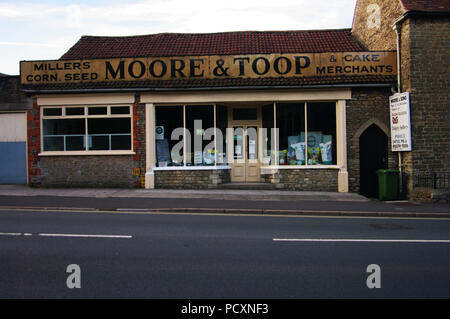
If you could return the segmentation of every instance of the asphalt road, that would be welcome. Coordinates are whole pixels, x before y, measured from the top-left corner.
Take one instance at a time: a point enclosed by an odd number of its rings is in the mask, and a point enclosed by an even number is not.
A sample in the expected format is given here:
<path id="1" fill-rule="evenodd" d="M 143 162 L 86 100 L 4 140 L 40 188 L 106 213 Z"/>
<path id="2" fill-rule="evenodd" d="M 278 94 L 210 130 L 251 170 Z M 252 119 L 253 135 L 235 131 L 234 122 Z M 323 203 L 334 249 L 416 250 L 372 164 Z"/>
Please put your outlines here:
<path id="1" fill-rule="evenodd" d="M 267 216 L 241 216 L 121 213 L 40 212 L 0 211 L 0 298 L 118 298 L 245 299 L 340 298 L 450 298 L 450 220 L 349 218 L 323 218 Z M 367 278 L 373 275 L 380 275 L 374 279 L 382 288 L 367 288 Z M 81 288 L 68 289 L 67 280 L 73 283 L 80 283 Z M 367 267 L 374 264 L 379 266 L 379 271 L 367 272 Z M 68 265 L 78 265 L 80 272 L 71 269 L 67 272 Z"/>

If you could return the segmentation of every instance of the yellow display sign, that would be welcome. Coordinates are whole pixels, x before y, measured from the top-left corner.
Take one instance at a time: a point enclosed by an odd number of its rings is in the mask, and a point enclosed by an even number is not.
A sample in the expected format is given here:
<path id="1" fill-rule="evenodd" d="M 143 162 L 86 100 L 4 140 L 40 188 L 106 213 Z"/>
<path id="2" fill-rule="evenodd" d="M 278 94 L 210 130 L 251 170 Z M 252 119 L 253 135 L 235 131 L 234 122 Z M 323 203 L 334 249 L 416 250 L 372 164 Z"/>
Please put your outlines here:
<path id="1" fill-rule="evenodd" d="M 156 80 L 224 79 L 231 78 L 284 78 L 322 76 L 391 75 L 396 75 L 396 53 L 390 52 L 365 52 L 298 54 L 276 54 L 205 56 L 130 58 L 77 60 L 35 61 L 21 61 L 21 84 L 30 85 L 61 83 L 104 82 Z"/>

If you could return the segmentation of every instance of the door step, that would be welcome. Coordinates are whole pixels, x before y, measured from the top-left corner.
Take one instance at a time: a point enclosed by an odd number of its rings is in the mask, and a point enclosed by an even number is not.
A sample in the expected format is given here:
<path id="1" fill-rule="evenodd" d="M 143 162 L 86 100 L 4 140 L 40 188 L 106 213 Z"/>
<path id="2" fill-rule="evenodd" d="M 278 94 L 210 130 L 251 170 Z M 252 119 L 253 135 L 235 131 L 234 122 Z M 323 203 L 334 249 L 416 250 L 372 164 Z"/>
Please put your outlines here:
<path id="1" fill-rule="evenodd" d="M 226 189 L 247 190 L 273 190 L 277 189 L 275 184 L 267 183 L 259 183 L 255 182 L 251 183 L 241 183 L 236 182 L 232 183 L 228 183 L 220 184 L 219 187 L 221 189 Z"/>

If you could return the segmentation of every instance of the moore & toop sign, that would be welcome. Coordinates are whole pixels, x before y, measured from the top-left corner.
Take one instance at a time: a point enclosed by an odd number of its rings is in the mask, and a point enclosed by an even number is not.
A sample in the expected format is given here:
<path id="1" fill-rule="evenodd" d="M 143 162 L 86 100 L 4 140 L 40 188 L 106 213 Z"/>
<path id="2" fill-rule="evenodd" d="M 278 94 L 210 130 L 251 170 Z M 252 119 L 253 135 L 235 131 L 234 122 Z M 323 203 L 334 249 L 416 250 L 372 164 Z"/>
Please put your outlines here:
<path id="1" fill-rule="evenodd" d="M 362 52 L 350 53 L 287 54 L 248 55 L 216 56 L 157 57 L 78 60 L 34 61 L 21 61 L 21 84 L 75 83 L 86 82 L 136 81 L 143 80 L 168 80 L 201 79 L 248 78 L 283 77 L 339 76 L 362 75 L 396 75 L 396 61 L 395 52 Z"/>

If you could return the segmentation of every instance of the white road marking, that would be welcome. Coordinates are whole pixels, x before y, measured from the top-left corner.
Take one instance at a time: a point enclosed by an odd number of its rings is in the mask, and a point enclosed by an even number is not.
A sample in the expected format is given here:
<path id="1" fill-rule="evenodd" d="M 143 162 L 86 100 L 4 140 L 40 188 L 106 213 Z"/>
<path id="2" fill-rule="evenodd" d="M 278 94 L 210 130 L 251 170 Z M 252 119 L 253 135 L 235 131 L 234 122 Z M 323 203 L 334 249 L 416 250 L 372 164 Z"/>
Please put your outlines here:
<path id="1" fill-rule="evenodd" d="M 0 232 L 0 236 L 22 236 L 22 233 L 6 233 Z"/>
<path id="2" fill-rule="evenodd" d="M 443 217 L 428 217 L 424 216 L 420 217 L 410 216 L 371 216 L 351 215 L 347 216 L 343 215 L 314 215 L 314 213 L 324 213 L 328 212 L 333 213 L 347 213 L 347 211 L 303 211 L 306 213 L 311 213 L 311 215 L 276 214 L 266 213 L 262 214 L 228 213 L 183 212 L 164 211 L 147 211 L 149 210 L 138 211 L 134 210 L 130 211 L 122 210 L 110 211 L 106 211 L 91 209 L 69 210 L 51 210 L 39 208 L 32 209 L 28 208 L 8 208 L 0 207 L 0 212 L 5 211 L 5 212 L 16 211 L 30 213 L 76 213 L 99 214 L 124 214 L 147 215 L 184 215 L 207 216 L 245 217 L 295 218 L 308 219 L 353 219 L 400 220 L 430 220 L 449 221 L 450 218 L 444 217 L 449 215 L 442 213 Z M 355 211 L 350 211 L 350 213 L 360 213 Z M 374 213 L 378 213 L 382 214 L 382 212 L 371 212 Z M 401 213 L 409 214 L 409 212 L 403 212 Z"/>
<path id="3" fill-rule="evenodd" d="M 41 233 L 34 235 L 31 233 L 22 233 L 4 232 L 0 232 L 0 236 L 22 236 L 29 237 L 33 236 L 50 237 L 61 237 L 82 238 L 99 238 L 120 239 L 130 239 L 134 237 L 130 235 L 112 235 L 90 234 L 57 234 L 45 233 Z"/>
<path id="4" fill-rule="evenodd" d="M 305 239 L 291 238 L 274 238 L 273 241 L 280 242 L 354 242 L 389 243 L 450 243 L 450 240 L 436 240 L 414 239 L 309 239 L 303 238 Z"/>
<path id="5" fill-rule="evenodd" d="M 130 239 L 134 237 L 130 235 L 106 235 L 86 234 L 57 234 L 39 233 L 38 235 L 42 237 L 61 237 L 80 238 L 101 238 L 120 239 Z"/>

